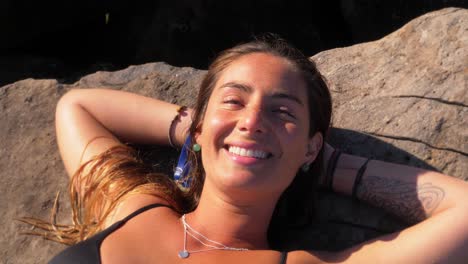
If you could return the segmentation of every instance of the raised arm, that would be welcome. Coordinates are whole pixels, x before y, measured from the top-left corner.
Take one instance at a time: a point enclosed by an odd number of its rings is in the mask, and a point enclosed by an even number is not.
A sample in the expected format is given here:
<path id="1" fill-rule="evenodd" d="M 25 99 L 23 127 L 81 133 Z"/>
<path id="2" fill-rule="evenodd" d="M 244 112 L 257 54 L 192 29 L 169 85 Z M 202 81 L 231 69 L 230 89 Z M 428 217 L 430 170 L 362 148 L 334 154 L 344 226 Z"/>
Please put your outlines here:
<path id="1" fill-rule="evenodd" d="M 67 171 L 70 176 L 77 170 L 79 166 L 89 159 L 113 146 L 120 144 L 120 141 L 138 143 L 148 143 L 165 145 L 169 144 L 168 135 L 170 125 L 177 112 L 178 106 L 158 100 L 122 91 L 102 89 L 77 89 L 69 92 L 60 99 L 56 111 L 56 127 L 59 149 Z M 181 145 L 190 124 L 190 117 L 188 111 L 182 115 L 181 122 L 176 122 L 173 131 L 174 144 Z"/>
<path id="2" fill-rule="evenodd" d="M 375 160 L 371 160 L 363 172 L 361 180 L 355 187 L 355 195 L 358 200 L 366 202 L 390 212 L 415 225 L 399 232 L 381 237 L 346 250 L 337 255 L 332 255 L 332 259 L 339 262 L 362 263 L 370 260 L 374 263 L 465 263 L 468 258 L 468 225 L 466 221 L 468 217 L 468 183 L 461 180 L 432 171 Z M 336 164 L 333 183 L 333 191 L 348 195 L 352 194 L 356 176 L 367 159 L 343 153 Z M 330 157 L 333 150 L 329 145 L 325 157 Z"/>

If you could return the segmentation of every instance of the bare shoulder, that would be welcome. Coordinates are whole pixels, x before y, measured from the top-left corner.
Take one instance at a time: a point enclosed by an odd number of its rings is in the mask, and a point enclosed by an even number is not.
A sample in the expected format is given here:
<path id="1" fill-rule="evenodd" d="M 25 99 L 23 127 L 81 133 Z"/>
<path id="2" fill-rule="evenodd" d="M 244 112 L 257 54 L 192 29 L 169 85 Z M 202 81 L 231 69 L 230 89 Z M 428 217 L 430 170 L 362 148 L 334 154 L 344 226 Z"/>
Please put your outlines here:
<path id="1" fill-rule="evenodd" d="M 116 206 L 113 210 L 109 215 L 110 216 L 106 219 L 105 228 L 106 228 L 118 221 L 123 219 L 134 212 L 146 206 L 153 204 L 160 204 L 169 207 L 172 205 L 168 201 L 157 196 L 146 194 L 136 194 L 128 197 L 118 204 Z"/>

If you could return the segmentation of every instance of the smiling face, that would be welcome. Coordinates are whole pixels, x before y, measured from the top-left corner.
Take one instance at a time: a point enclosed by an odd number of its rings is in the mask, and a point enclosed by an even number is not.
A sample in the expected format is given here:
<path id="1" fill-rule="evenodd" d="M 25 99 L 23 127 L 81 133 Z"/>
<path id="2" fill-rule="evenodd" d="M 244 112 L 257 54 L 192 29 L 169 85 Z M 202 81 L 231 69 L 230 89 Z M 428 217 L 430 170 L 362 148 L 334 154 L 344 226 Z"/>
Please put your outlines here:
<path id="1" fill-rule="evenodd" d="M 309 138 L 309 118 L 307 93 L 304 81 L 288 60 L 273 55 L 262 53 L 252 53 L 241 57 L 230 64 L 223 72 L 217 81 L 208 103 L 197 141 L 202 147 L 202 160 L 206 175 L 205 183 L 213 184 L 220 188 L 262 191 L 268 194 L 281 194 L 293 179 L 301 165 L 312 162 L 315 157 L 317 141 L 316 137 Z"/>

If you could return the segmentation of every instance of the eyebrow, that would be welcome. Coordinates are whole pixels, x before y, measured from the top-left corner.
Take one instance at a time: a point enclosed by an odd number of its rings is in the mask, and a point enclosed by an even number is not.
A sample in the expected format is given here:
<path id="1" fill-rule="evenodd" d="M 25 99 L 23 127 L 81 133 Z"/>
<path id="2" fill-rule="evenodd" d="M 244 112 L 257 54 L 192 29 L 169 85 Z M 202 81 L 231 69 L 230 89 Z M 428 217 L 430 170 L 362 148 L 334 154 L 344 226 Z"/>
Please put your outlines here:
<path id="1" fill-rule="evenodd" d="M 239 89 L 245 92 L 250 93 L 254 90 L 253 89 L 250 85 L 234 82 L 228 82 L 220 86 L 220 88 L 234 88 Z M 287 93 L 279 92 L 275 92 L 277 93 L 273 93 L 271 97 L 276 98 L 284 99 L 288 99 L 293 101 L 303 106 L 304 106 L 304 103 L 297 97 L 293 95 Z"/>
<path id="2" fill-rule="evenodd" d="M 253 88 L 250 86 L 246 84 L 243 84 L 235 82 L 227 82 L 220 86 L 220 88 L 236 88 L 248 93 L 252 92 Z"/>

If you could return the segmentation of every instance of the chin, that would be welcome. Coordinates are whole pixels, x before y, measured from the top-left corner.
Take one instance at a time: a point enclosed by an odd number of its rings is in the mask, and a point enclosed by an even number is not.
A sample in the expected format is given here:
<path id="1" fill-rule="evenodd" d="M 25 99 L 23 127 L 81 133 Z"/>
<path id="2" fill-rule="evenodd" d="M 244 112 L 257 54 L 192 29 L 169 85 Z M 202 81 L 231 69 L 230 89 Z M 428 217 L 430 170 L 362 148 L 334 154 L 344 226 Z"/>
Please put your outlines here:
<path id="1" fill-rule="evenodd" d="M 224 172 L 226 173 L 220 174 L 219 180 L 220 184 L 226 187 L 230 187 L 239 188 L 243 187 L 244 188 L 255 185 L 255 182 L 259 182 L 257 178 L 254 174 L 245 172 L 236 172 L 228 173 Z"/>
<path id="2" fill-rule="evenodd" d="M 277 181 L 276 185 L 274 180 L 264 176 L 265 175 L 271 175 L 271 173 L 254 173 L 250 171 L 241 171 L 237 170 L 232 172 L 225 172 L 218 178 L 217 179 L 217 186 L 225 191 L 246 192 L 258 194 L 265 192 L 270 193 L 275 186 L 280 184 Z"/>

